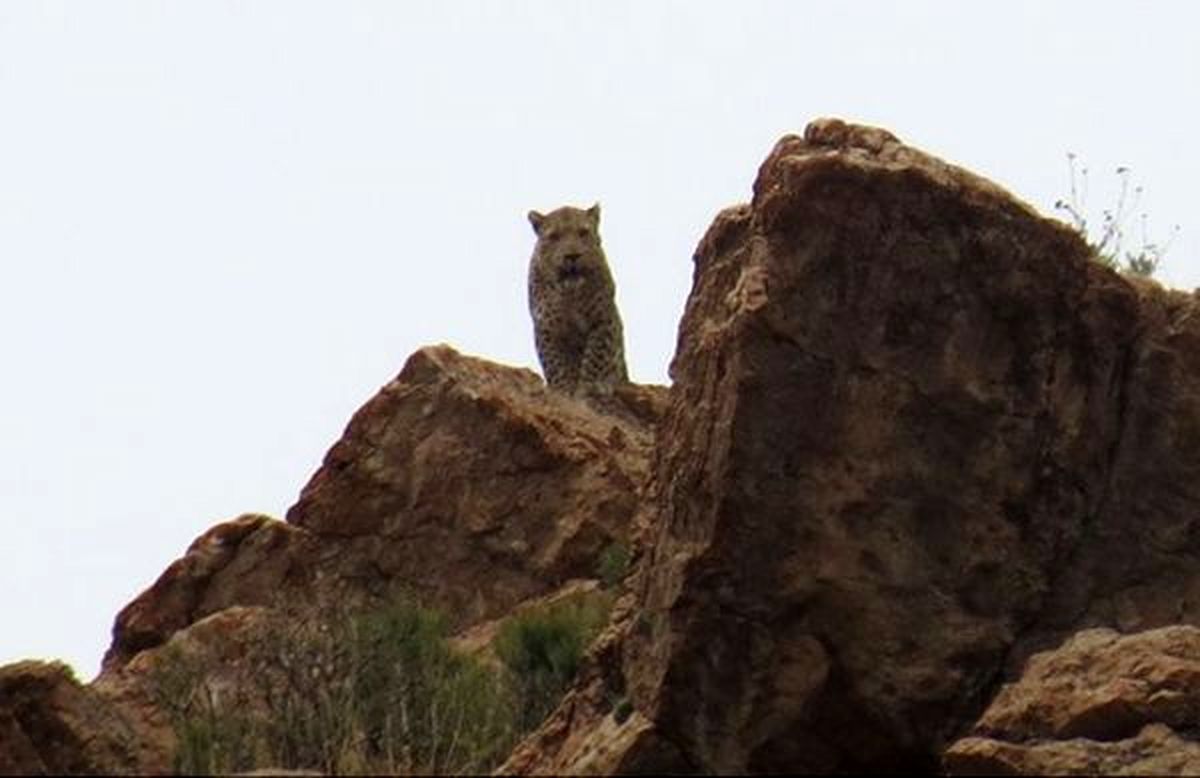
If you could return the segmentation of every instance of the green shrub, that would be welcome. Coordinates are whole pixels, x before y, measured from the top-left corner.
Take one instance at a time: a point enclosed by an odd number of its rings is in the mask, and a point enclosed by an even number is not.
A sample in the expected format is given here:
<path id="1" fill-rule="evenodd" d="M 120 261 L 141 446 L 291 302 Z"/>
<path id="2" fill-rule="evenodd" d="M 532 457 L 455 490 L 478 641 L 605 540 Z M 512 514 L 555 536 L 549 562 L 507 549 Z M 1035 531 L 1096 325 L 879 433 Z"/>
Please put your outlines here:
<path id="1" fill-rule="evenodd" d="M 403 599 L 378 610 L 308 622 L 275 621 L 253 633 L 239 677 L 250 678 L 245 688 L 231 688 L 233 675 L 206 654 L 164 648 L 150 682 L 158 704 L 168 714 L 177 738 L 176 770 L 183 773 L 229 773 L 263 768 L 314 769 L 329 774 L 477 774 L 492 771 L 523 735 L 536 726 L 557 703 L 577 671 L 586 648 L 607 619 L 612 597 L 593 591 L 513 618 L 502 629 L 495 646 L 505 668 L 500 672 L 476 658 L 454 651 L 447 640 L 447 622 L 440 614 Z"/>
<path id="2" fill-rule="evenodd" d="M 628 572 L 631 558 L 631 554 L 626 546 L 618 541 L 614 541 L 603 549 L 597 562 L 597 575 L 605 588 L 609 589 L 619 586 Z"/>
<path id="3" fill-rule="evenodd" d="M 519 734 L 515 723 L 519 706 L 508 680 L 478 660 L 455 652 L 447 641 L 445 620 L 437 613 L 402 600 L 380 610 L 320 622 L 276 624 L 255 636 L 250 686 L 238 700 L 221 700 L 211 692 L 213 666 L 176 653 L 161 663 L 162 670 L 153 680 L 159 702 L 169 714 L 178 740 L 176 770 L 185 773 L 220 773 L 266 767 L 289 769 L 315 769 L 327 774 L 476 774 L 490 771 L 507 755 Z"/>
<path id="4" fill-rule="evenodd" d="M 354 689 L 355 713 L 368 756 L 387 773 L 477 773 L 491 768 L 508 752 L 517 734 L 513 722 L 514 701 L 503 680 L 476 659 L 456 653 L 448 646 L 446 621 L 439 613 L 409 605 L 369 614 L 355 622 L 352 633 L 353 663 L 350 672 Z"/>
<path id="5" fill-rule="evenodd" d="M 578 596 L 515 616 L 505 623 L 496 638 L 495 651 L 513 677 L 519 697 L 518 726 L 523 731 L 533 730 L 557 704 L 578 671 L 586 649 L 606 622 L 611 608 L 611 598 L 601 593 L 591 593 Z"/>

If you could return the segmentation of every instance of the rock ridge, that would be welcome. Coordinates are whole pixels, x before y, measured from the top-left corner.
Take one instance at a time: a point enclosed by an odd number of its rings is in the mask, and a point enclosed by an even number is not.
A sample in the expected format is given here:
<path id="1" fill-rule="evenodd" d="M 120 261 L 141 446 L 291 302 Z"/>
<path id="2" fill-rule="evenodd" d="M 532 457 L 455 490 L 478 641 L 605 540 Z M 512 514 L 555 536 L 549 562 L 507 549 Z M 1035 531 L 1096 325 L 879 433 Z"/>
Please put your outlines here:
<path id="1" fill-rule="evenodd" d="M 621 386 L 609 397 L 575 398 L 548 390 L 534 373 L 460 355 L 447 345 L 423 348 L 356 413 L 283 520 L 249 514 L 212 527 L 117 617 L 101 676 L 82 686 L 60 666 L 26 662 L 0 669 L 0 771 L 168 771 L 176 743 L 148 680 L 180 651 L 212 657 L 221 688 L 236 688 L 254 668 L 254 631 L 407 595 L 450 613 L 460 647 L 484 645 L 508 613 L 597 586 L 597 558 L 613 542 L 631 548 L 632 565 L 606 626 L 556 711 L 498 767 L 499 774 L 834 772 L 1195 773 L 1200 611 L 1200 326 L 1196 295 L 1121 276 L 1096 263 L 1083 239 L 984 178 L 906 144 L 887 130 L 821 118 L 776 144 L 758 171 L 750 202 L 721 210 L 699 242 L 670 372 L 672 387 Z"/>

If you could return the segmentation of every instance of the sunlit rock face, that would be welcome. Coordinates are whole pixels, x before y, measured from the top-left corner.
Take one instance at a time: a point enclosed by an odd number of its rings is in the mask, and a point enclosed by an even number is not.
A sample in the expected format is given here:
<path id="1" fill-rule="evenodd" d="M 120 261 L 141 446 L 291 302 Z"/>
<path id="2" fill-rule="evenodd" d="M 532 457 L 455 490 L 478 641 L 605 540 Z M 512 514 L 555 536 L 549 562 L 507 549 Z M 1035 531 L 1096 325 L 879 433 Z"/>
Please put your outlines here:
<path id="1" fill-rule="evenodd" d="M 951 745 L 944 758 L 945 769 L 952 774 L 988 774 L 1060 775 L 1069 774 L 1192 775 L 1200 773 L 1200 744 L 1194 739 L 1195 711 L 1200 708 L 1200 628 L 1178 624 L 1125 636 L 1111 629 L 1082 630 L 1060 646 L 1032 657 L 1017 681 L 1005 685 L 967 736 Z"/>

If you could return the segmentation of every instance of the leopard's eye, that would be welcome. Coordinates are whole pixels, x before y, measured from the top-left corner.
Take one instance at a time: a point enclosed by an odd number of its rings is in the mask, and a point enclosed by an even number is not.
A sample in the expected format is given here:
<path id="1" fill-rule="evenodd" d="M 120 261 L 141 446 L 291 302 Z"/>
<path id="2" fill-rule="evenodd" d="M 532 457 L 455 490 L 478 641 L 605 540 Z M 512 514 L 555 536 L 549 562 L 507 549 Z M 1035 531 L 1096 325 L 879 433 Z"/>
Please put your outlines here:
<path id="1" fill-rule="evenodd" d="M 561 239 L 562 236 L 560 230 L 551 230 L 546 233 L 545 239 L 550 242 L 556 242 Z"/>
<path id="2" fill-rule="evenodd" d="M 577 233 L 578 237 L 582 238 L 586 238 L 590 236 L 590 231 L 586 228 L 578 228 Z"/>

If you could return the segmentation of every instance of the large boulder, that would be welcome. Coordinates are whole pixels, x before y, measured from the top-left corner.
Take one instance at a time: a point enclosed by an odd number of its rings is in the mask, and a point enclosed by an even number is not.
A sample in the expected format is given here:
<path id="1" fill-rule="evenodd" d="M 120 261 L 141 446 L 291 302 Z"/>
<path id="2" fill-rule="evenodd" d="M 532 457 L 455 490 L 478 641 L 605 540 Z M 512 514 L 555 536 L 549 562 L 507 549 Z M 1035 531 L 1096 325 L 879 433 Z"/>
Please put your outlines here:
<path id="1" fill-rule="evenodd" d="M 752 205 L 719 216 L 697 251 L 695 280 L 673 364 L 675 392 L 656 461 L 657 534 L 640 585 L 643 628 L 630 632 L 627 668 L 636 703 L 699 767 L 718 771 L 928 769 L 964 718 L 982 705 L 1011 645 L 1036 619 L 1087 528 L 1107 506 L 1111 469 L 1123 434 L 1122 404 L 1138 321 L 1136 295 L 1119 277 L 1094 263 L 1080 238 L 981 179 L 903 145 L 887 132 L 826 121 L 779 142 L 759 172 Z"/>
<path id="2" fill-rule="evenodd" d="M 612 727 L 614 705 L 579 701 L 627 694 L 633 709 L 625 739 L 638 764 L 665 762 L 700 771 L 933 771 L 945 746 L 973 723 L 1006 675 L 1034 651 L 1088 625 L 1138 629 L 1200 618 L 1200 455 L 1200 321 L 1193 296 L 1129 281 L 1097 263 L 1080 237 L 983 179 L 905 145 L 886 131 L 824 119 L 779 142 L 759 171 L 751 203 L 721 212 L 696 251 L 694 283 L 680 327 L 670 408 L 661 426 L 649 491 L 649 533 L 632 583 L 633 600 L 605 657 L 619 656 L 622 671 L 582 684 L 546 726 L 520 746 L 507 766 L 530 772 L 569 772 L 593 764 L 590 732 Z M 575 736 L 553 738 L 566 720 Z M 631 763 L 610 753 L 606 765 Z"/>
<path id="3" fill-rule="evenodd" d="M 594 577 L 601 552 L 614 541 L 629 543 L 653 444 L 653 425 L 665 406 L 666 391 L 660 387 L 622 386 L 614 397 L 588 402 L 546 389 L 536 374 L 461 356 L 445 346 L 417 351 L 400 375 L 357 413 L 288 514 L 288 522 L 321 538 L 321 543 L 348 549 L 327 567 L 339 579 L 361 578 L 365 566 L 378 581 L 398 581 L 426 601 L 460 615 L 460 622 L 475 622 L 505 613 L 517 603 L 556 588 L 571 577 Z"/>

